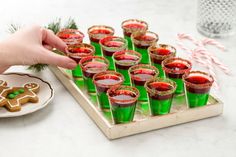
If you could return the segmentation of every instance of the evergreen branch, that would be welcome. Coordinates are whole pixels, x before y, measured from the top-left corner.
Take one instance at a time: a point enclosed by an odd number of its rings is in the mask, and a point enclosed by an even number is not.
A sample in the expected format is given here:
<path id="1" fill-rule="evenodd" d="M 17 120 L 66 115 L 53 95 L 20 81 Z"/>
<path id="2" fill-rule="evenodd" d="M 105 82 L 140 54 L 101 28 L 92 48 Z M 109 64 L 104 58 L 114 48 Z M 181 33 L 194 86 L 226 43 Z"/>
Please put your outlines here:
<path id="1" fill-rule="evenodd" d="M 21 27 L 20 25 L 16 24 L 10 24 L 10 28 L 9 26 L 8 32 L 12 34 L 19 30 Z"/>
<path id="2" fill-rule="evenodd" d="M 75 19 L 69 18 L 65 25 L 64 24 L 64 28 L 73 29 L 78 29 L 76 22 L 73 20 Z"/>

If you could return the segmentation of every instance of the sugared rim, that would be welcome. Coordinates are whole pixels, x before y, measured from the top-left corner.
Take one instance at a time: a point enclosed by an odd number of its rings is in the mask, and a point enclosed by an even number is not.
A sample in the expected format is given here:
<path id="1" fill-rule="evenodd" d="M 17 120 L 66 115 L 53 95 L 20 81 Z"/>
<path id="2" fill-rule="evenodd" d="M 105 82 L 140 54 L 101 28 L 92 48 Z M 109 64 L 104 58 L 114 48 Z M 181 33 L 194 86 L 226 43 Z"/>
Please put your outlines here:
<path id="1" fill-rule="evenodd" d="M 65 49 L 67 56 L 78 56 L 82 58 L 82 57 L 91 56 L 95 53 L 95 49 L 94 46 L 93 46 L 89 44 L 83 43 L 79 43 L 77 44 L 67 45 L 69 46 Z M 89 53 L 72 53 L 71 54 L 70 49 L 76 48 L 79 48 L 82 47 L 88 48 L 92 51 Z"/>
<path id="2" fill-rule="evenodd" d="M 175 57 L 176 53 L 176 48 L 170 45 L 166 44 L 155 44 L 157 45 L 153 45 L 148 48 L 148 52 L 151 58 L 154 58 L 158 60 L 163 60 L 167 58 L 174 57 Z M 159 48 L 161 48 L 168 49 L 171 53 L 172 54 L 164 55 L 159 55 L 153 52 Z"/>
<path id="3" fill-rule="evenodd" d="M 105 57 L 97 56 L 89 56 L 82 58 L 79 63 L 79 64 L 83 71 L 84 70 L 85 70 L 83 63 L 86 62 L 93 62 L 95 60 L 101 61 L 107 65 L 107 66 L 103 68 L 106 70 L 107 70 L 109 66 L 110 63 L 109 62 Z"/>
<path id="4" fill-rule="evenodd" d="M 190 87 L 200 89 L 204 88 L 208 88 L 211 87 L 214 82 L 214 78 L 212 77 L 213 76 L 205 72 L 201 71 L 191 71 L 183 75 L 183 77 L 182 77 L 184 81 L 185 85 Z M 186 79 L 191 76 L 201 76 L 209 80 L 211 82 L 200 84 L 195 84 L 190 82 L 186 80 Z"/>
<path id="5" fill-rule="evenodd" d="M 162 96 L 171 94 L 175 92 L 177 85 L 175 82 L 168 78 L 163 78 L 158 77 L 151 79 L 146 82 L 144 86 L 148 93 L 152 95 L 158 95 Z M 148 86 L 150 83 L 154 83 L 155 82 L 160 82 L 167 83 L 173 87 L 172 89 L 165 91 L 159 91 L 155 89 L 151 88 Z"/>
<path id="6" fill-rule="evenodd" d="M 154 70 L 156 74 L 152 77 L 157 77 L 159 74 L 159 70 L 154 66 L 147 64 L 138 64 L 136 65 L 135 65 L 129 68 L 128 71 L 129 75 L 132 76 L 131 72 L 134 70 L 143 68 L 144 69 L 149 69 Z"/>
<path id="7" fill-rule="evenodd" d="M 113 36 L 115 31 L 114 28 L 110 27 L 111 26 L 101 25 L 94 25 L 88 28 L 88 33 L 89 37 L 95 38 L 95 39 L 99 40 L 107 36 Z M 105 29 L 110 31 L 110 34 L 94 34 L 90 32 L 93 30 L 99 30 L 100 29 Z"/>
<path id="8" fill-rule="evenodd" d="M 114 86 L 109 89 L 108 88 L 107 95 L 110 100 L 111 101 L 123 104 L 128 103 L 134 102 L 137 101 L 137 100 L 140 95 L 140 94 L 137 88 L 129 86 L 119 85 L 115 85 L 117 86 Z M 135 97 L 129 100 L 118 100 L 110 96 L 111 93 L 116 91 L 117 90 L 125 90 L 133 92 L 135 95 Z"/>
<path id="9" fill-rule="evenodd" d="M 93 77 L 93 81 L 96 86 L 104 87 L 105 88 L 109 88 L 116 85 L 121 85 L 124 81 L 124 76 L 120 73 L 113 71 L 108 71 L 110 70 L 102 72 L 101 72 L 94 75 Z M 120 82 L 116 83 L 118 84 L 108 85 L 100 83 L 98 83 L 95 79 L 100 76 L 102 76 L 103 75 L 114 75 L 120 78 Z"/>
<path id="10" fill-rule="evenodd" d="M 126 66 L 130 66 L 138 64 L 141 60 L 142 58 L 141 54 L 133 50 L 121 50 L 123 51 L 119 51 L 115 52 L 112 56 L 112 60 L 113 58 L 114 62 L 120 65 Z M 132 61 L 132 64 L 127 62 L 123 62 L 118 60 L 116 60 L 115 56 L 119 55 L 123 55 L 124 54 L 128 54 L 133 56 L 137 56 L 138 58 L 138 60 L 134 61 Z"/>
<path id="11" fill-rule="evenodd" d="M 121 25 L 122 28 L 125 32 L 132 33 L 135 31 L 137 31 L 144 30 L 144 31 L 148 30 L 148 26 L 147 22 L 143 21 L 144 20 L 134 19 L 130 19 L 123 21 Z M 144 29 L 139 29 L 135 28 L 135 29 L 125 27 L 126 24 L 129 24 L 129 23 L 133 24 L 131 23 L 136 23 L 140 24 L 144 26 Z"/>
<path id="12" fill-rule="evenodd" d="M 121 37 L 115 36 L 108 36 L 106 37 L 105 37 L 101 39 L 100 39 L 99 43 L 104 50 L 114 52 L 119 51 L 123 51 L 121 50 L 127 49 L 128 44 L 127 40 Z M 104 45 L 105 44 L 103 43 L 109 41 L 117 41 L 125 43 L 123 44 L 119 47 L 108 47 Z"/>
<path id="13" fill-rule="evenodd" d="M 190 71 L 192 67 L 192 63 L 189 61 L 185 59 L 177 57 L 171 57 L 173 58 L 168 58 L 163 61 L 162 62 L 162 67 L 164 71 L 168 73 L 179 74 L 183 74 Z M 184 64 L 188 67 L 188 69 L 178 70 L 171 69 L 166 67 L 165 65 L 169 63 L 173 62 L 176 61 L 180 62 Z"/>
<path id="14" fill-rule="evenodd" d="M 85 36 L 82 32 L 77 29 L 72 29 L 64 28 L 60 30 L 56 35 L 60 38 L 60 34 L 64 32 L 66 32 L 64 31 L 71 33 L 69 32 L 74 33 L 79 33 L 77 34 L 81 36 L 80 37 L 82 40 Z M 70 38 L 68 39 L 72 39 L 74 38 Z M 65 40 L 66 40 L 66 39 L 65 38 Z"/>
<path id="15" fill-rule="evenodd" d="M 156 43 L 159 39 L 158 33 L 157 35 L 156 33 L 149 31 L 137 31 L 139 32 L 135 32 L 131 34 L 131 38 L 133 42 L 135 45 L 150 46 L 156 44 Z M 135 37 L 142 36 L 144 35 L 149 35 L 153 37 L 153 40 L 146 41 L 142 40 L 135 39 L 137 38 Z"/>

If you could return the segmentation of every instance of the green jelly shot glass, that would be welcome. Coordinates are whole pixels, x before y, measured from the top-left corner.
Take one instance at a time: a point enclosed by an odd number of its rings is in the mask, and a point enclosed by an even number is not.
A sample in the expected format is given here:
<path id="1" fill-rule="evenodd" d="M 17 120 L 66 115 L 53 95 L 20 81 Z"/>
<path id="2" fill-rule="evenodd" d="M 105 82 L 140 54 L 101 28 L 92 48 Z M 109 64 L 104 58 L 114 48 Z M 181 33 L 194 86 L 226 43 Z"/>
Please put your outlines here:
<path id="1" fill-rule="evenodd" d="M 111 111 L 113 119 L 114 124 L 119 124 L 128 123 L 133 121 L 136 107 L 138 96 L 139 98 L 139 92 L 136 88 L 129 86 L 114 86 L 107 91 L 107 93 L 111 107 Z"/>
<path id="2" fill-rule="evenodd" d="M 130 79 L 129 75 L 128 70 L 131 66 L 136 65 L 140 62 L 141 58 L 141 54 L 138 53 L 138 52 L 131 50 L 122 50 L 124 51 L 119 51 L 114 53 L 112 57 L 115 65 L 115 70 L 120 73 L 123 74 L 125 80 L 124 81 L 124 85 L 131 85 Z"/>
<path id="3" fill-rule="evenodd" d="M 93 80 L 93 81 L 95 85 L 97 94 L 97 98 L 99 105 L 100 109 L 103 111 L 110 111 L 110 106 L 107 94 L 107 90 L 113 86 L 117 85 L 121 85 L 123 83 L 124 79 L 123 75 L 117 72 L 113 71 L 104 71 L 106 72 L 101 72 L 94 75 Z"/>
<path id="4" fill-rule="evenodd" d="M 140 94 L 139 98 L 137 99 L 140 101 L 147 101 L 148 99 L 146 90 L 144 86 L 145 82 L 153 78 L 158 76 L 159 73 L 157 68 L 153 66 L 146 64 L 137 64 L 139 65 L 135 65 L 131 67 L 130 66 L 129 73 L 131 79 L 132 85 L 132 86 L 136 87 L 139 90 Z"/>
<path id="5" fill-rule="evenodd" d="M 104 25 L 95 25 L 93 26 L 88 29 L 88 33 L 90 41 L 90 44 L 94 46 L 95 48 L 95 55 L 100 56 L 102 56 L 101 47 L 99 43 L 100 39 L 101 39 L 108 36 L 113 36 L 114 34 L 114 29 L 111 27 Z"/>
<path id="6" fill-rule="evenodd" d="M 126 50 L 127 48 L 127 42 L 124 38 L 113 36 L 110 36 L 106 37 L 100 40 L 100 44 L 102 48 L 102 52 L 104 57 L 109 60 L 110 66 L 109 65 L 109 70 L 114 70 L 115 68 L 114 63 L 112 57 L 113 54 L 118 51 Z"/>
<path id="7" fill-rule="evenodd" d="M 158 67 L 159 73 L 159 77 L 165 77 L 164 71 L 163 71 L 161 63 L 163 63 L 161 62 L 167 58 L 174 57 L 175 57 L 176 51 L 176 50 L 173 46 L 165 44 L 159 44 L 151 46 L 148 48 L 148 52 L 151 60 L 151 65 L 154 65 L 157 69 Z"/>
<path id="8" fill-rule="evenodd" d="M 156 33 L 148 31 L 144 32 L 136 32 L 132 33 L 132 35 L 131 36 L 134 48 L 135 51 L 139 52 L 142 56 L 141 63 L 144 64 L 149 64 L 150 62 L 148 51 L 147 49 L 151 46 L 156 44 L 156 43 L 159 39 L 158 35 Z"/>
<path id="9" fill-rule="evenodd" d="M 77 62 L 78 64 L 75 69 L 72 70 L 72 73 L 73 77 L 80 78 L 82 78 L 82 73 L 81 68 L 79 64 L 79 62 L 83 57 L 92 56 L 95 52 L 95 50 L 93 46 L 88 44 L 82 43 L 79 44 L 69 45 L 66 50 L 68 56 Z"/>
<path id="10" fill-rule="evenodd" d="M 183 75 L 184 85 L 185 83 L 186 100 L 189 107 L 189 108 L 193 108 L 197 107 L 204 106 L 207 104 L 208 99 L 210 90 L 214 80 L 212 76 L 204 72 L 198 71 L 192 71 L 189 73 L 185 73 L 187 74 Z"/>
<path id="11" fill-rule="evenodd" d="M 126 20 L 122 22 L 121 26 L 123 30 L 124 37 L 128 42 L 128 48 L 129 50 L 133 50 L 133 44 L 131 38 L 131 34 L 135 32 L 139 32 L 141 31 L 143 32 L 148 30 L 148 24 L 144 21 L 136 19 L 128 19 L 130 20 Z"/>
<path id="12" fill-rule="evenodd" d="M 98 56 L 89 56 L 81 59 L 79 63 L 82 70 L 84 83 L 86 89 L 89 94 L 92 94 L 96 92 L 94 83 L 93 82 L 93 76 L 98 73 L 105 71 L 107 71 L 107 70 L 109 66 L 109 62 L 106 58 Z"/>
<path id="13" fill-rule="evenodd" d="M 153 116 L 160 115 L 164 115 L 170 113 L 173 97 L 174 93 L 176 89 L 176 83 L 173 81 L 167 78 L 155 78 L 150 80 L 145 83 L 145 87 L 148 93 L 149 99 L 149 105 L 152 117 Z"/>
<path id="14" fill-rule="evenodd" d="M 176 82 L 177 86 L 176 89 L 175 94 L 183 94 L 184 92 L 184 84 L 182 78 L 185 73 L 187 73 L 191 70 L 192 66 L 191 62 L 185 59 L 180 58 L 176 57 L 172 57 L 174 58 L 169 58 L 165 59 L 162 63 L 162 67 L 165 73 L 165 76 Z"/>
<path id="15" fill-rule="evenodd" d="M 59 31 L 56 35 L 68 45 L 78 44 L 83 42 L 84 34 L 80 31 L 76 29 L 63 29 Z"/>

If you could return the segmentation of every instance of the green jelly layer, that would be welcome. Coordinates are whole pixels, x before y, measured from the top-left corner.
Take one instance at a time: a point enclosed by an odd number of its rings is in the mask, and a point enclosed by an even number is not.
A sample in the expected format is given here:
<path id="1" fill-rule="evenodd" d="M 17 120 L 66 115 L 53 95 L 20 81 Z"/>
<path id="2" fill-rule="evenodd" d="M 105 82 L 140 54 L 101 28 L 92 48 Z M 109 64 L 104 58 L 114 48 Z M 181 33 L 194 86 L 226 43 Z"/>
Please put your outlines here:
<path id="1" fill-rule="evenodd" d="M 182 94 L 184 91 L 184 84 L 182 79 L 176 78 L 169 78 L 174 81 L 175 81 L 177 86 L 176 89 L 175 94 Z"/>
<path id="2" fill-rule="evenodd" d="M 131 84 L 129 75 L 128 70 L 116 68 L 116 71 L 120 73 L 124 76 L 124 80 L 123 84 L 126 85 L 130 86 Z"/>
<path id="3" fill-rule="evenodd" d="M 135 111 L 135 107 L 137 106 L 134 105 L 132 106 L 127 106 L 123 107 L 117 106 L 112 106 L 111 109 L 113 117 L 114 123 L 116 124 L 127 123 L 133 121 Z"/>
<path id="4" fill-rule="evenodd" d="M 133 44 L 131 38 L 132 37 L 126 36 L 123 37 L 128 41 L 128 48 L 129 50 L 133 50 Z"/>
<path id="5" fill-rule="evenodd" d="M 105 56 L 105 57 L 109 62 L 109 68 L 107 69 L 111 70 L 115 70 L 114 60 L 113 62 L 112 56 Z"/>
<path id="6" fill-rule="evenodd" d="M 139 91 L 140 95 L 138 99 L 140 101 L 147 101 L 148 99 L 146 90 L 144 86 L 134 85 Z"/>
<path id="7" fill-rule="evenodd" d="M 97 97 L 100 107 L 102 110 L 105 109 L 110 109 L 110 105 L 107 94 L 105 93 L 107 92 L 103 92 L 101 93 L 97 92 Z"/>
<path id="8" fill-rule="evenodd" d="M 98 56 L 102 56 L 102 53 L 100 44 L 96 42 L 92 42 L 91 40 L 91 46 L 92 44 L 95 48 L 95 55 Z"/>
<path id="9" fill-rule="evenodd" d="M 159 77 L 164 78 L 165 77 L 165 73 L 164 72 L 161 65 L 156 63 L 152 63 L 152 65 L 154 65 L 159 71 Z"/>
<path id="10" fill-rule="evenodd" d="M 84 85 L 88 92 L 91 93 L 95 93 L 96 92 L 94 83 L 93 82 L 92 78 L 89 78 L 84 76 L 83 78 L 84 80 Z"/>
<path id="11" fill-rule="evenodd" d="M 138 48 L 135 46 L 134 45 L 134 50 L 140 53 L 142 57 L 142 58 L 140 62 L 141 63 L 145 64 L 149 64 L 150 62 L 149 56 L 147 50 L 147 49 Z"/>
<path id="12" fill-rule="evenodd" d="M 75 77 L 82 77 L 82 73 L 81 68 L 78 64 L 75 69 L 72 70 L 72 75 Z"/>
<path id="13" fill-rule="evenodd" d="M 205 106 L 207 103 L 209 95 L 209 93 L 197 94 L 199 93 L 192 93 L 188 91 L 187 91 L 186 95 L 188 104 L 190 108 L 198 107 L 203 106 Z"/>
<path id="14" fill-rule="evenodd" d="M 152 99 L 150 96 L 149 99 L 151 113 L 153 116 L 157 115 L 161 115 L 168 114 L 170 111 L 172 103 L 172 98 L 164 100 L 162 100 Z"/>

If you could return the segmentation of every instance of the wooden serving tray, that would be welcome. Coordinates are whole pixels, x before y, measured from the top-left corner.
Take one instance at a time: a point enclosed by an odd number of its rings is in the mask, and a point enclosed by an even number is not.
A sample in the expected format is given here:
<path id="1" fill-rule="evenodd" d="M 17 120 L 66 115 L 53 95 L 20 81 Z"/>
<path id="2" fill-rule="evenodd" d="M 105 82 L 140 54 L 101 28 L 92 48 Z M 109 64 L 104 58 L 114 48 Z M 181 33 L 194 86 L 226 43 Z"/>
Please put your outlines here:
<path id="1" fill-rule="evenodd" d="M 149 131 L 167 127 L 194 121 L 216 116 L 222 114 L 223 110 L 223 103 L 217 99 L 210 95 L 207 106 L 191 109 L 189 109 L 186 104 L 184 96 L 179 96 L 174 98 L 170 114 L 159 116 L 151 116 L 148 114 L 137 108 L 135 113 L 134 122 L 129 123 L 125 124 L 121 124 L 115 125 L 112 123 L 111 116 L 108 112 L 106 114 L 99 110 L 98 106 L 95 99 L 87 94 L 87 92 L 82 88 L 78 88 L 74 82 L 72 77 L 66 70 L 53 66 L 49 66 L 50 69 L 57 77 L 73 96 L 81 106 L 107 137 L 109 139 L 115 139 L 127 136 Z"/>

